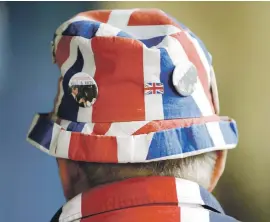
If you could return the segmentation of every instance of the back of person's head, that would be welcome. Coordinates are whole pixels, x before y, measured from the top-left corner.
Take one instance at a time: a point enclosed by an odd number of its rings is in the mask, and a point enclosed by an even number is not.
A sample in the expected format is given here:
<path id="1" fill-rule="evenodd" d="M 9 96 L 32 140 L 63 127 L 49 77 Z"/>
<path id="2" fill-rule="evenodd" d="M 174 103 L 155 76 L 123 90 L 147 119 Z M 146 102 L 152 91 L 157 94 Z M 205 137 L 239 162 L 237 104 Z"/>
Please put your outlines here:
<path id="1" fill-rule="evenodd" d="M 69 161 L 61 159 L 59 162 L 64 162 L 65 168 L 66 170 L 60 171 L 62 175 L 69 174 L 65 177 L 69 177 L 68 180 L 62 179 L 63 184 L 67 187 L 72 186 L 66 190 L 66 195 L 68 199 L 90 188 L 109 183 L 135 177 L 148 176 L 172 176 L 178 178 L 186 179 L 197 183 L 208 190 L 212 190 L 216 184 L 217 181 L 222 174 L 224 165 L 218 167 L 218 164 L 224 163 L 227 157 L 222 155 L 226 155 L 225 151 L 216 152 L 215 150 L 211 152 L 197 155 L 181 159 L 175 159 L 151 162 L 147 163 L 126 163 L 122 164 L 104 163 L 96 163 L 82 162 L 69 160 Z"/>
<path id="2" fill-rule="evenodd" d="M 219 116 L 219 103 L 215 75 L 212 64 L 212 58 L 200 39 L 187 28 L 160 10 L 152 9 L 133 9 L 135 10 L 92 11 L 81 13 L 64 23 L 56 30 L 52 44 L 54 62 L 60 67 L 61 75 L 54 110 L 51 115 L 39 115 L 35 117 L 27 139 L 35 146 L 52 155 L 57 157 L 61 178 L 64 186 L 66 197 L 70 198 L 89 188 L 133 177 L 148 176 L 172 176 L 193 181 L 210 190 L 213 189 L 224 169 L 227 150 L 236 146 L 238 138 L 236 124 L 232 119 Z M 93 101 L 90 107 L 81 107 L 77 104 L 63 104 L 68 93 L 69 83 L 75 78 L 91 84 L 93 92 L 89 101 Z"/>

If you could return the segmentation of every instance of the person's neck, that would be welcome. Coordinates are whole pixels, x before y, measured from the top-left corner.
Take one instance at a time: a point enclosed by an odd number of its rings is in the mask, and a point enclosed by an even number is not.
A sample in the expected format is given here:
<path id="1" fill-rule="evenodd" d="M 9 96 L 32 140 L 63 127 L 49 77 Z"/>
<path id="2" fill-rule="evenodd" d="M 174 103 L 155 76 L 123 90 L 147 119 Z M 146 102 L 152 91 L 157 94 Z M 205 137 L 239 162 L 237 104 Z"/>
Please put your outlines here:
<path id="1" fill-rule="evenodd" d="M 83 179 L 74 179 L 68 187 L 68 189 L 64 189 L 65 191 L 64 193 L 67 201 L 71 199 L 81 193 L 83 193 L 91 189 L 93 189 L 97 187 L 102 186 L 121 181 L 132 178 L 141 177 L 154 176 L 152 172 L 142 171 L 138 171 L 135 173 L 131 171 L 127 170 L 122 170 L 122 171 L 110 176 L 100 176 L 102 175 L 90 177 L 92 176 L 84 176 Z"/>

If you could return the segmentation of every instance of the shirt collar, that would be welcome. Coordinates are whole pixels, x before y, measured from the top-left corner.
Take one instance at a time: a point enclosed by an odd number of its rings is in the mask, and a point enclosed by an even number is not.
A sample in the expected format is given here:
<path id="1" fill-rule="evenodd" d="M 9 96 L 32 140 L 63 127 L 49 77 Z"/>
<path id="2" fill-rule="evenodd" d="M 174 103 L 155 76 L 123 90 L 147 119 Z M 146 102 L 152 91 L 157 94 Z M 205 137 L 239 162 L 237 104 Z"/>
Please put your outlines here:
<path id="1" fill-rule="evenodd" d="M 191 205 L 203 207 L 215 212 L 224 213 L 221 207 L 212 194 L 195 183 L 187 180 L 171 177 L 155 177 L 144 177 L 134 178 L 97 187 L 75 197 L 64 205 L 59 219 L 60 222 L 68 222 L 89 216 L 131 207 L 157 204 L 170 205 Z"/>

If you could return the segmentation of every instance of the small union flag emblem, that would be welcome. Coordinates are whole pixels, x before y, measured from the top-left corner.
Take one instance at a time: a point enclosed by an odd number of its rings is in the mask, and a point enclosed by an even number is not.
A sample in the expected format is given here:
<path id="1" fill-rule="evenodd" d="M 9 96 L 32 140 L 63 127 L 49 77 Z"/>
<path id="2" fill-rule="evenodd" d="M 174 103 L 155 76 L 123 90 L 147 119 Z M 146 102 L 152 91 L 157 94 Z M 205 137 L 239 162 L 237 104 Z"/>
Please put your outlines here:
<path id="1" fill-rule="evenodd" d="M 164 92 L 164 87 L 163 83 L 145 83 L 144 90 L 144 91 L 146 95 L 157 94 L 163 94 Z"/>

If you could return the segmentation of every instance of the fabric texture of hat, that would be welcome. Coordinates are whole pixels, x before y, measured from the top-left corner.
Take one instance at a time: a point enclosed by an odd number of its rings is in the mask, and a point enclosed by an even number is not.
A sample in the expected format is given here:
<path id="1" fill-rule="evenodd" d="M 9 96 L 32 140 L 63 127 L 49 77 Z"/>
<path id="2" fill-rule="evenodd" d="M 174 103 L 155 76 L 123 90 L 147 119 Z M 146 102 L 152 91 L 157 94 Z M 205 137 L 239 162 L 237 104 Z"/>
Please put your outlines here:
<path id="1" fill-rule="evenodd" d="M 137 162 L 145 162 L 169 159 L 182 158 L 216 150 L 220 150 L 233 148 L 237 145 L 238 139 L 237 129 L 235 121 L 227 117 L 219 117 L 219 103 L 215 75 L 212 65 L 212 57 L 198 37 L 193 34 L 190 30 L 160 10 L 154 9 L 133 9 L 131 10 L 101 10 L 84 12 L 77 15 L 64 23 L 56 30 L 52 44 L 53 61 L 59 66 L 61 72 L 54 110 L 51 114 L 37 114 L 34 118 L 27 137 L 30 143 L 53 156 L 80 161 L 116 163 Z M 88 95 L 80 98 L 77 94 Z M 71 97 L 72 89 L 76 93 Z"/>

